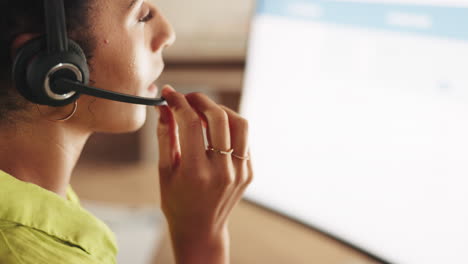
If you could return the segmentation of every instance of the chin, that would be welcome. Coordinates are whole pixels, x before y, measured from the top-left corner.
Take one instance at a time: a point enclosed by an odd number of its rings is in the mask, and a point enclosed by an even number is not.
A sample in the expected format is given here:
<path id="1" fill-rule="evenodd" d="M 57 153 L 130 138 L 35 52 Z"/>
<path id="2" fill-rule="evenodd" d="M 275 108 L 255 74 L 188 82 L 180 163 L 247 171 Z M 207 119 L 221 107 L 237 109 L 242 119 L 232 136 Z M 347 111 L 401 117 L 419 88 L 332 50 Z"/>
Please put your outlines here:
<path id="1" fill-rule="evenodd" d="M 146 107 L 144 106 L 139 106 L 139 111 L 138 111 L 130 117 L 124 122 L 122 122 L 121 130 L 115 133 L 130 133 L 135 132 L 141 129 L 144 125 L 146 121 L 147 116 Z"/>
<path id="2" fill-rule="evenodd" d="M 133 107 L 133 109 L 129 111 L 125 111 L 125 114 L 118 115 L 111 118 L 105 118 L 99 123 L 98 121 L 99 127 L 98 132 L 115 134 L 130 133 L 135 132 L 141 129 L 144 125 L 146 121 L 147 115 L 147 107 L 139 105 Z"/>

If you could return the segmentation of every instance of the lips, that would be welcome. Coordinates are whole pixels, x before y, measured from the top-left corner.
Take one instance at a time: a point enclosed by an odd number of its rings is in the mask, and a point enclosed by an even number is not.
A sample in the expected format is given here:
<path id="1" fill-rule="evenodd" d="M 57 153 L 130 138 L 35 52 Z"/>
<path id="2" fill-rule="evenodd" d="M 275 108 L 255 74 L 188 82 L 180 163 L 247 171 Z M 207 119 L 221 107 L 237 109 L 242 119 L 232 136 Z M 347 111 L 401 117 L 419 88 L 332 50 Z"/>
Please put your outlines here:
<path id="1" fill-rule="evenodd" d="M 158 90 L 158 86 L 157 88 L 156 83 L 155 85 L 154 83 L 150 85 L 148 89 L 150 92 L 157 92 Z"/>
<path id="2" fill-rule="evenodd" d="M 159 89 L 156 85 L 156 81 L 157 81 L 164 70 L 165 67 L 164 62 L 160 62 L 160 67 L 157 67 L 157 74 L 155 80 L 149 85 L 148 90 L 151 93 L 156 95 L 158 93 Z"/>

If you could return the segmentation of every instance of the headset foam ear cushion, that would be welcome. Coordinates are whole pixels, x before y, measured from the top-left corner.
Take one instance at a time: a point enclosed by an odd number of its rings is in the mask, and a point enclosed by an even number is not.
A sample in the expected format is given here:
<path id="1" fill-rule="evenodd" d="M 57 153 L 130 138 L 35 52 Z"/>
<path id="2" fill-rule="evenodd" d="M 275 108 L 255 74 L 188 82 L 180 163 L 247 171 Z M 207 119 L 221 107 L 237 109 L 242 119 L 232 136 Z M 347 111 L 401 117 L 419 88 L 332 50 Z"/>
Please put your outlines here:
<path id="1" fill-rule="evenodd" d="M 44 84 L 46 77 L 51 69 L 60 64 L 71 64 L 77 67 L 81 73 L 82 77 L 82 82 L 86 85 L 89 81 L 89 71 L 85 55 L 79 45 L 69 39 L 69 48 L 68 52 L 64 52 L 52 54 L 46 53 L 46 40 L 42 37 L 31 41 L 24 45 L 19 51 L 14 63 L 13 72 L 15 83 L 18 90 L 23 96 L 34 103 L 53 106 L 61 106 L 69 104 L 78 98 L 79 94 L 74 95 L 72 98 L 58 100 L 51 97 L 46 93 Z M 72 77 L 67 73 L 68 78 L 77 79 Z"/>
<path id="2" fill-rule="evenodd" d="M 79 57 L 81 59 L 78 59 L 74 60 L 73 64 L 78 67 L 81 71 L 83 75 L 83 84 L 87 85 L 89 82 L 90 75 L 86 57 L 85 53 L 77 43 L 70 39 L 68 40 L 69 44 L 69 52 L 73 53 Z"/>
<path id="3" fill-rule="evenodd" d="M 39 103 L 38 97 L 34 96 L 28 84 L 27 79 L 27 74 L 28 66 L 33 58 L 36 56 L 42 51 L 46 49 L 46 43 L 43 38 L 37 38 L 28 42 L 19 49 L 15 58 L 12 71 L 14 83 L 16 88 L 23 97 L 34 103 Z"/>

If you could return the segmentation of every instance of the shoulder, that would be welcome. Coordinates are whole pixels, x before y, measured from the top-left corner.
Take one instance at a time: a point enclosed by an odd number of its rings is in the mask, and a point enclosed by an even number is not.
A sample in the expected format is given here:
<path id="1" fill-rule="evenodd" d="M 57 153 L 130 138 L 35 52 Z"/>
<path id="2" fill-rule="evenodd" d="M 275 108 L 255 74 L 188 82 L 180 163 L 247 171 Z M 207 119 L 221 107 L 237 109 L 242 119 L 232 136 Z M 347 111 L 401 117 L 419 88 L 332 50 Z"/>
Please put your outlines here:
<path id="1" fill-rule="evenodd" d="M 0 263 L 17 264 L 56 264 L 60 263 L 75 264 L 94 264 L 98 262 L 82 249 L 38 230 L 28 227 L 5 221 L 0 220 Z"/>

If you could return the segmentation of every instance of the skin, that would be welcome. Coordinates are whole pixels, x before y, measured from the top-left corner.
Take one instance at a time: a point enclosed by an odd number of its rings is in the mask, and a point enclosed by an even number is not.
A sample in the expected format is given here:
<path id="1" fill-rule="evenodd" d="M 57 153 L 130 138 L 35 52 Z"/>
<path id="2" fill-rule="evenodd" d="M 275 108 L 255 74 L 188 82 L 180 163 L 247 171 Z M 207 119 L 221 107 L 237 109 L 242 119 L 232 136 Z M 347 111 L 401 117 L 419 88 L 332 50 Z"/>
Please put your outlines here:
<path id="1" fill-rule="evenodd" d="M 229 235 L 227 230 L 228 218 L 233 208 L 239 201 L 253 177 L 251 162 L 205 150 L 201 126 L 207 127 L 209 144 L 221 150 L 235 149 L 234 155 L 248 156 L 248 122 L 233 111 L 212 101 L 205 95 L 198 93 L 183 95 L 168 86 L 161 91 L 168 102 L 168 106 L 154 108 L 161 113 L 157 133 L 160 151 L 159 170 L 162 206 L 168 221 L 177 263 L 229 263 Z M 65 122 L 49 121 L 66 116 L 71 112 L 72 106 L 57 108 L 33 105 L 21 114 L 23 118 L 12 126 L 0 127 L 0 168 L 22 181 L 33 183 L 58 195 L 65 198 L 71 175 L 84 146 L 90 135 L 96 132 L 119 133 L 136 131 L 142 127 L 146 119 L 146 107 L 104 100 L 83 95 L 78 101 L 78 110 L 72 118 Z M 130 0 L 97 0 L 93 10 L 92 22 L 95 26 L 92 33 L 96 37 L 97 45 L 91 64 L 91 79 L 94 86 L 128 94 L 155 98 L 157 91 L 147 89 L 157 79 L 164 67 L 162 51 L 174 42 L 175 34 L 170 24 L 151 3 L 140 0 L 128 11 Z M 14 41 L 11 50 L 13 55 L 20 46 L 36 35 L 23 33 Z M 144 17 L 151 19 L 142 23 Z"/>

